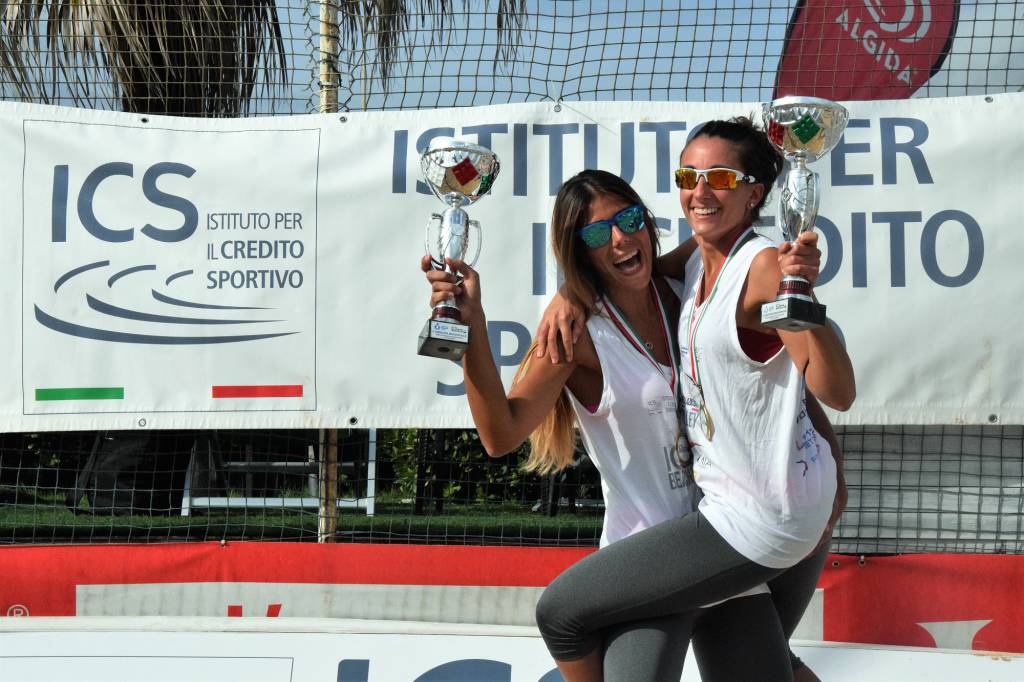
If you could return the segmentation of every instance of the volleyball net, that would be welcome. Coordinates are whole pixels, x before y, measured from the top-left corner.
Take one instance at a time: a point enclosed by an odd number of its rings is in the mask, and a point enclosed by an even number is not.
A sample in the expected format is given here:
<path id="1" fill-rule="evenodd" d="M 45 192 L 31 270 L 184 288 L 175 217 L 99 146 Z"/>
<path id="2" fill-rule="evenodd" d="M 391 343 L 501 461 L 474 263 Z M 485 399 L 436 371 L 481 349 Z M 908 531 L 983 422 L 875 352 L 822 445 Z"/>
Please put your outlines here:
<path id="1" fill-rule="evenodd" d="M 229 540 L 316 541 L 320 533 L 320 453 L 332 444 L 323 431 L 130 432 L 4 434 L 0 451 L 0 543 L 100 543 Z M 598 474 L 581 451 L 572 467 L 551 477 L 522 472 L 523 450 L 497 461 L 487 458 L 472 431 L 446 430 L 357 430 L 340 432 L 336 499 L 339 511 L 332 541 L 432 544 L 538 546 L 594 546 L 599 538 L 603 508 Z M 834 533 L 832 551 L 857 554 L 925 552 L 1024 553 L 1024 505 L 1020 489 L 1024 466 L 1024 429 L 1019 426 L 837 426 L 844 453 L 849 504 Z"/>

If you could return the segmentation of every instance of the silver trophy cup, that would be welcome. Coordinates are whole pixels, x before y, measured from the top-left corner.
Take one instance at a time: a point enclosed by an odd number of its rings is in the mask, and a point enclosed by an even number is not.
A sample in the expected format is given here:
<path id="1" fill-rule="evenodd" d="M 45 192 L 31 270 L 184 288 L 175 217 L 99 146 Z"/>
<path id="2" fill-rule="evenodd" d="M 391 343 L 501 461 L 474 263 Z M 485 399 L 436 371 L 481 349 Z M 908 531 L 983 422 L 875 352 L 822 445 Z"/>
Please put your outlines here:
<path id="1" fill-rule="evenodd" d="M 792 242 L 802 232 L 813 229 L 820 201 L 819 175 L 806 165 L 824 156 L 837 145 L 847 125 L 848 111 L 836 102 L 812 97 L 788 96 L 763 105 L 763 117 L 768 137 L 774 146 L 783 154 L 790 165 L 780 192 L 778 215 L 779 226 L 785 239 Z M 826 319 L 826 307 L 813 301 L 810 283 L 802 277 L 784 276 L 776 299 L 762 306 L 762 324 L 791 331 L 798 331 L 823 325 Z"/>
<path id="2" fill-rule="evenodd" d="M 481 246 L 480 227 L 478 222 L 470 219 L 463 207 L 474 203 L 489 192 L 499 172 L 500 164 L 494 152 L 482 146 L 447 137 L 439 137 L 433 139 L 421 158 L 421 168 L 425 183 L 447 207 L 441 214 L 433 213 L 426 229 L 426 251 L 434 268 L 450 270 L 445 263 L 447 258 L 462 260 L 471 266 L 475 263 Z M 465 352 L 469 339 L 469 326 L 463 323 L 454 298 L 436 305 L 419 338 L 418 354 L 459 361 Z"/>

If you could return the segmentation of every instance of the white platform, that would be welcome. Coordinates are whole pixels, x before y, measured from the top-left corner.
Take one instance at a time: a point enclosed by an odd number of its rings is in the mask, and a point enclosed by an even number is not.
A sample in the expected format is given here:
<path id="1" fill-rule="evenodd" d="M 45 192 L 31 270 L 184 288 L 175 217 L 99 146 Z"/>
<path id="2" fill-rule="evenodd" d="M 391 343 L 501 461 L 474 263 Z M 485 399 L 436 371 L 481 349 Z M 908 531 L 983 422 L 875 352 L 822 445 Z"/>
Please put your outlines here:
<path id="1" fill-rule="evenodd" d="M 486 682 L 513 681 L 550 682 L 553 665 L 535 628 L 524 626 L 494 626 L 385 621 L 293 618 L 117 618 L 99 617 L 33 618 L 0 618 L 0 679 L 33 682 L 74 679 L 78 682 L 178 682 L 185 679 L 191 682 L 390 682 L 395 680 L 440 679 Z M 830 682 L 859 681 L 933 682 L 975 680 L 1024 681 L 1024 656 L 938 649 L 875 646 L 795 641 L 794 649 L 823 679 Z M 682 680 L 700 680 L 691 655 Z"/>

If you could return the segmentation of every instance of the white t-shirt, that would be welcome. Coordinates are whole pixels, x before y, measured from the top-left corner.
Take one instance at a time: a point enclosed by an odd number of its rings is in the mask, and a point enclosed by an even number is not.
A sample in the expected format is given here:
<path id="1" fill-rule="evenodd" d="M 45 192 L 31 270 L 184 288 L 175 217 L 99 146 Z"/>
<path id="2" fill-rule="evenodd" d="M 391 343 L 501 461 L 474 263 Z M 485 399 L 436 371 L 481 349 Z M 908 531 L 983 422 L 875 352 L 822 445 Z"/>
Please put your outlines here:
<path id="1" fill-rule="evenodd" d="M 828 444 L 813 427 L 806 409 L 804 380 L 784 348 L 765 363 L 750 359 L 740 346 L 736 322 L 737 305 L 753 259 L 761 250 L 776 246 L 754 233 L 739 238 L 737 251 L 728 260 L 711 292 L 696 310 L 693 303 L 704 272 L 699 250 L 688 261 L 681 293 L 682 305 L 679 327 L 681 385 L 689 440 L 693 448 L 695 478 L 704 495 L 698 507 L 717 532 L 737 551 L 754 562 L 773 568 L 788 568 L 806 557 L 819 541 L 830 514 L 836 490 L 836 465 Z M 706 415 L 710 415 L 713 431 L 710 438 Z"/>

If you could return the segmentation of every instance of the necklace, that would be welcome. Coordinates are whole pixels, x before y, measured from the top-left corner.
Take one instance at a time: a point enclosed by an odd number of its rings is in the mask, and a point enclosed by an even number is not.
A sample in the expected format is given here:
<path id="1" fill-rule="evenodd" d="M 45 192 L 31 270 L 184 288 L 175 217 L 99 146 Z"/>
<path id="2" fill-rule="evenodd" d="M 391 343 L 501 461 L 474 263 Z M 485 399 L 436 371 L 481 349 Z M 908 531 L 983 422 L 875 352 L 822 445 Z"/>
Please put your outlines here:
<path id="1" fill-rule="evenodd" d="M 671 342 L 668 324 L 667 315 L 656 292 L 653 282 L 650 283 L 649 292 L 654 303 L 659 313 L 659 319 L 662 335 L 666 345 L 671 367 L 665 368 L 652 354 L 654 343 L 642 339 L 637 333 L 626 317 L 605 295 L 601 297 L 610 318 L 623 335 L 655 368 L 667 382 L 672 392 L 676 394 L 678 368 L 675 350 Z M 669 372 L 666 377 L 666 368 Z"/>
<path id="2" fill-rule="evenodd" d="M 654 343 L 643 338 L 629 320 L 609 299 L 604 299 L 607 305 L 614 313 L 612 318 L 618 325 L 620 329 L 634 345 L 640 344 L 649 352 L 653 351 Z M 622 330 L 622 326 L 628 327 L 628 333 Z"/>
<path id="3" fill-rule="evenodd" d="M 748 228 L 734 243 L 721 268 L 715 278 L 709 293 L 698 306 L 695 296 L 689 311 L 688 326 L 688 353 L 690 361 L 690 371 L 686 378 L 696 387 L 699 397 L 699 404 L 698 411 L 703 432 L 708 442 L 712 441 L 715 434 L 715 426 L 706 401 L 697 357 L 696 340 L 698 329 L 716 294 L 721 277 L 735 255 L 746 243 L 757 235 L 752 228 Z M 704 287 L 704 275 L 703 266 L 700 275 L 702 292 Z M 699 312 L 695 315 L 695 310 L 699 307 Z"/>

